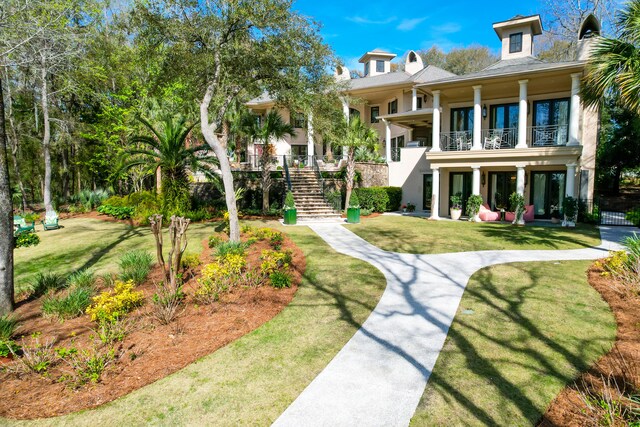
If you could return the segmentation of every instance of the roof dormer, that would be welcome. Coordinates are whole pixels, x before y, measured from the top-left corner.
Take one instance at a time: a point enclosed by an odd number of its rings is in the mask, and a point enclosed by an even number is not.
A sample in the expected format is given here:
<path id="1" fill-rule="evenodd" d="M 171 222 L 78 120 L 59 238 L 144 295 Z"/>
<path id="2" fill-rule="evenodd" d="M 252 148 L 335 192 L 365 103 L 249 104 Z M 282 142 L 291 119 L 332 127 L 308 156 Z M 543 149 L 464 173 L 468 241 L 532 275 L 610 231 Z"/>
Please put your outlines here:
<path id="1" fill-rule="evenodd" d="M 373 50 L 373 51 L 365 53 L 359 60 L 359 62 L 364 64 L 364 77 L 379 75 L 389 73 L 391 70 L 391 60 L 397 55 L 378 49 Z"/>
<path id="2" fill-rule="evenodd" d="M 407 54 L 404 71 L 412 75 L 422 70 L 424 67 L 422 59 L 415 51 L 412 50 Z"/>
<path id="3" fill-rule="evenodd" d="M 539 15 L 526 16 L 517 15 L 511 19 L 493 24 L 494 30 L 502 42 L 502 50 L 501 59 L 504 60 L 533 56 L 534 50 L 534 36 L 542 34 L 542 24 Z"/>

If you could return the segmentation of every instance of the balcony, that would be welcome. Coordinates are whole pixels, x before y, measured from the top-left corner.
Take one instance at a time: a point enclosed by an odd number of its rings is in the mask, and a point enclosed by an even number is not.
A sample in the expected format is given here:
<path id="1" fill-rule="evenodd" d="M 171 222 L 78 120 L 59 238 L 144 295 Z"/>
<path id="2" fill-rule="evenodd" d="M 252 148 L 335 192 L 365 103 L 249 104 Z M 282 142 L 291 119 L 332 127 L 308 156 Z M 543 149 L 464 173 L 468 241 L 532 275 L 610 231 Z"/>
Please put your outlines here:
<path id="1" fill-rule="evenodd" d="M 533 126 L 527 127 L 527 147 L 545 147 L 566 146 L 568 138 L 568 125 L 551 125 L 549 126 Z M 501 129 L 485 129 L 481 131 L 481 149 L 485 150 L 508 149 L 516 148 L 518 140 L 518 128 L 503 128 Z M 473 130 L 459 131 L 444 133 L 440 133 L 440 145 L 442 151 L 468 151 L 472 149 L 473 145 Z"/>

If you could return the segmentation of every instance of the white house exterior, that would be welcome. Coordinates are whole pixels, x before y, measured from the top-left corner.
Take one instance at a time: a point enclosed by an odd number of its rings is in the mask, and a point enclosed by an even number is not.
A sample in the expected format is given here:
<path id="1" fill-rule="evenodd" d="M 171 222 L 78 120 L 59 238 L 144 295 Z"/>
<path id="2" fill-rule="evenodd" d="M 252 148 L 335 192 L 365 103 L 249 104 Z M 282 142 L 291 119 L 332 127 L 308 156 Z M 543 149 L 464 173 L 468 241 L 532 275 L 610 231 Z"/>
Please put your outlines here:
<path id="1" fill-rule="evenodd" d="M 560 207 L 565 196 L 593 199 L 595 175 L 595 155 L 599 123 L 598 109 L 584 107 L 579 93 L 591 36 L 600 32 L 599 25 L 593 16 L 587 19 L 580 30 L 578 60 L 569 62 L 547 63 L 535 58 L 535 38 L 543 32 L 539 15 L 519 16 L 492 25 L 501 43 L 501 60 L 479 72 L 458 76 L 433 66 L 424 67 L 419 56 L 413 51 L 408 53 L 403 71 L 391 72 L 391 61 L 396 55 L 378 50 L 365 53 L 360 60 L 364 69 L 364 77 L 352 80 L 346 67 L 338 67 L 334 77 L 347 82 L 343 105 L 344 115 L 357 114 L 379 132 L 380 150 L 388 162 L 388 185 L 403 187 L 403 202 L 411 201 L 435 219 L 448 215 L 450 195 L 461 193 L 464 201 L 472 194 L 480 194 L 491 209 L 497 210 L 514 190 L 524 195 L 526 203 L 533 205 L 536 218 L 547 218 Z M 277 143 L 278 154 L 323 155 L 323 146 L 314 142 L 312 125 L 294 137 Z M 267 97 L 250 102 L 248 106 L 259 114 L 275 106 Z M 348 100 L 359 100 L 351 105 Z"/>

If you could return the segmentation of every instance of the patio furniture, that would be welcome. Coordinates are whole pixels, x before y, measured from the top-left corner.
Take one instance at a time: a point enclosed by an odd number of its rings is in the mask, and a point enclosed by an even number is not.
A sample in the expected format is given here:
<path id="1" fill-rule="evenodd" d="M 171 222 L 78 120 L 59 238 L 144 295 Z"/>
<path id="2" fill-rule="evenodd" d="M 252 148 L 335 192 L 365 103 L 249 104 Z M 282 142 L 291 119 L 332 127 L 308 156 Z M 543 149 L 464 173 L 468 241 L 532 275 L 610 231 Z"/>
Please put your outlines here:
<path id="1" fill-rule="evenodd" d="M 525 211 L 523 217 L 525 222 L 533 222 L 535 218 L 534 207 L 534 205 L 526 205 L 525 207 Z M 513 212 L 506 212 L 505 216 L 505 220 L 509 222 L 513 222 L 515 218 L 515 213 Z"/>
<path id="2" fill-rule="evenodd" d="M 14 221 L 15 233 L 18 234 L 23 232 L 34 231 L 35 233 L 35 221 L 31 222 L 30 225 L 26 222 L 24 218 L 18 216 L 14 216 Z"/>
<path id="3" fill-rule="evenodd" d="M 469 136 L 467 132 L 459 132 L 454 135 L 454 147 L 455 147 L 457 151 L 465 151 L 470 150 L 472 144 L 470 140 L 469 141 Z"/>
<path id="4" fill-rule="evenodd" d="M 482 221 L 499 221 L 500 219 L 500 212 L 495 212 L 491 210 L 487 204 L 482 204 L 479 211 L 478 215 Z"/>
<path id="5" fill-rule="evenodd" d="M 58 217 L 56 213 L 51 214 L 47 214 L 44 220 L 42 221 L 41 222 L 45 231 L 58 229 L 60 227 L 58 223 Z"/>
<path id="6" fill-rule="evenodd" d="M 503 137 L 503 130 L 502 129 L 498 130 L 494 130 L 490 131 L 489 136 L 484 138 L 484 149 L 500 149 L 502 145 Z"/>

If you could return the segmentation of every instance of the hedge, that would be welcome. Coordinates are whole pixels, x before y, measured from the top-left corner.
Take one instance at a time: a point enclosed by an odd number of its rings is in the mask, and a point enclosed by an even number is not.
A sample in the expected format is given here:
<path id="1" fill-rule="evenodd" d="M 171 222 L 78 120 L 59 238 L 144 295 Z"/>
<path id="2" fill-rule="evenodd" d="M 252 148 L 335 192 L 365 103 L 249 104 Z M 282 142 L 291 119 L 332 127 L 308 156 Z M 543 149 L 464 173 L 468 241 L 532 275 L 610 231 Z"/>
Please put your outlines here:
<path id="1" fill-rule="evenodd" d="M 398 211 L 400 208 L 402 200 L 402 195 L 403 195 L 401 187 L 381 187 L 386 191 L 388 198 L 388 202 L 386 210 L 388 212 Z"/>
<path id="2" fill-rule="evenodd" d="M 373 212 L 384 212 L 397 211 L 400 207 L 402 196 L 402 189 L 399 187 L 367 187 L 365 188 L 355 188 L 354 190 L 358 197 L 361 209 L 369 210 Z"/>

